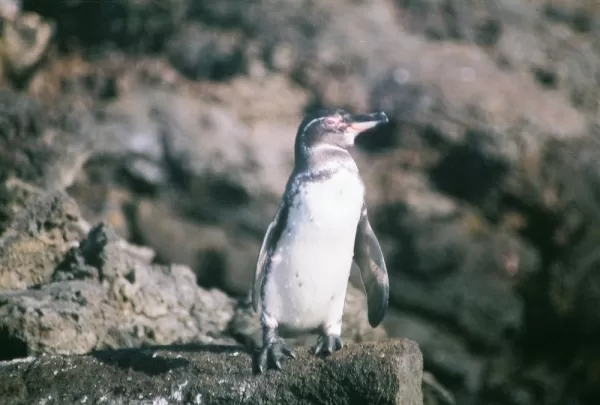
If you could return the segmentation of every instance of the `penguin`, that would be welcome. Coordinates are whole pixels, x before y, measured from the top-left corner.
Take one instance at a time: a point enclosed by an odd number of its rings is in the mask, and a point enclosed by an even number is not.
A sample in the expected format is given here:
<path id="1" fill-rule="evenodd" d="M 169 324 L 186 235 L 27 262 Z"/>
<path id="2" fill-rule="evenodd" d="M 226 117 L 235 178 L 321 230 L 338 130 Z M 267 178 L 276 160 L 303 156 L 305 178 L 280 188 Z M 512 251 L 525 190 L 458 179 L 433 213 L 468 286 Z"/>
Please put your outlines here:
<path id="1" fill-rule="evenodd" d="M 379 326 L 388 307 L 389 283 L 385 261 L 379 242 L 369 222 L 365 198 L 365 186 L 355 162 L 348 151 L 358 135 L 388 121 L 386 113 L 380 112 L 363 115 L 354 115 L 342 109 L 327 109 L 316 111 L 306 116 L 299 125 L 294 143 L 294 167 L 274 217 L 267 229 L 258 255 L 252 287 L 252 303 L 254 311 L 259 313 L 263 336 L 255 361 L 259 374 L 270 368 L 282 371 L 282 361 L 287 358 L 297 358 L 296 353 L 282 337 L 308 333 L 318 333 L 314 354 L 326 356 L 342 349 L 341 331 L 346 292 L 353 259 L 360 270 L 361 279 L 367 295 L 368 319 L 372 327 Z"/>

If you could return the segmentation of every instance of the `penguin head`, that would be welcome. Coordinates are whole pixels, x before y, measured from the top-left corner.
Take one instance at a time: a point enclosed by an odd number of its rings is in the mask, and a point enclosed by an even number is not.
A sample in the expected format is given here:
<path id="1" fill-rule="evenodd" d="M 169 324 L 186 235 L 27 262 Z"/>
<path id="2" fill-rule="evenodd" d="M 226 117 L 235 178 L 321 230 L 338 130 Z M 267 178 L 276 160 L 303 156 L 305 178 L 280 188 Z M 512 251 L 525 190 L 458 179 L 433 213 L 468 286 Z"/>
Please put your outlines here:
<path id="1" fill-rule="evenodd" d="M 328 109 L 326 110 L 318 110 L 306 116 L 300 124 L 296 137 L 296 148 L 297 152 L 303 151 L 307 152 L 316 147 L 323 145 L 330 145 L 339 148 L 346 149 L 354 145 L 355 138 L 360 134 L 380 124 L 388 123 L 388 117 L 382 112 L 378 112 L 362 115 L 354 115 L 342 109 Z"/>

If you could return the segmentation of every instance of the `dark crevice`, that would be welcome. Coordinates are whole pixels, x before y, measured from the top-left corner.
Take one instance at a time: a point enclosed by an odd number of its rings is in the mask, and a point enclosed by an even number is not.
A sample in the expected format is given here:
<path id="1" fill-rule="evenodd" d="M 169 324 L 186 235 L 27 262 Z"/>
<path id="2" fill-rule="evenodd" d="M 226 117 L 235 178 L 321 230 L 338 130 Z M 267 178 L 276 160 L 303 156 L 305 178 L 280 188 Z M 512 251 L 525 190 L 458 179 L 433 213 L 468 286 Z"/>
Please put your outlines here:
<path id="1" fill-rule="evenodd" d="M 223 278 L 224 270 L 227 264 L 224 255 L 219 250 L 209 250 L 200 252 L 196 273 L 196 278 L 197 284 L 205 288 L 218 288 L 224 285 Z"/>
<path id="2" fill-rule="evenodd" d="M 492 191 L 496 189 L 510 168 L 507 162 L 484 155 L 476 140 L 478 138 L 475 132 L 467 133 L 467 142 L 451 147 L 445 156 L 429 173 L 433 182 L 438 189 L 453 196 L 481 206 Z"/>
<path id="3" fill-rule="evenodd" d="M 159 2 L 143 7 L 137 7 L 132 3 L 124 1 L 109 1 L 51 2 L 44 0 L 24 0 L 23 9 L 27 11 L 33 11 L 56 22 L 56 42 L 60 51 L 69 52 L 75 46 L 89 51 L 98 50 L 110 50 L 116 48 L 126 49 L 130 51 L 157 52 L 164 48 L 165 40 L 175 27 L 173 19 L 173 11 Z"/>
<path id="4" fill-rule="evenodd" d="M 542 68 L 534 68 L 533 71 L 534 76 L 538 83 L 542 86 L 549 89 L 556 89 L 558 86 L 558 78 L 555 72 Z"/>
<path id="5" fill-rule="evenodd" d="M 526 303 L 524 315 L 525 319 L 524 324 L 526 328 L 521 336 L 520 345 L 526 352 L 549 350 L 549 346 L 544 348 L 544 342 L 552 347 L 556 347 L 556 340 L 561 340 L 556 336 L 549 340 L 544 337 L 548 330 L 553 330 L 557 319 L 552 319 L 547 293 L 550 282 L 547 269 L 564 254 L 554 240 L 554 234 L 560 223 L 560 218 L 555 214 L 548 212 L 537 206 L 529 205 L 513 196 L 504 196 L 500 201 L 505 210 L 509 208 L 518 212 L 528 219 L 527 226 L 519 232 L 520 236 L 536 247 L 541 257 L 541 263 L 540 267 L 542 270 L 523 282 L 518 289 Z"/>
<path id="6" fill-rule="evenodd" d="M 481 46 L 485 46 L 490 47 L 495 46 L 499 41 L 503 31 L 501 23 L 499 20 L 488 18 L 485 22 L 479 25 L 476 29 L 476 43 Z"/>
<path id="7" fill-rule="evenodd" d="M 0 326 L 0 361 L 6 361 L 15 359 L 19 358 L 23 358 L 28 356 L 28 350 L 27 343 L 11 334 L 9 330 L 6 326 Z"/>

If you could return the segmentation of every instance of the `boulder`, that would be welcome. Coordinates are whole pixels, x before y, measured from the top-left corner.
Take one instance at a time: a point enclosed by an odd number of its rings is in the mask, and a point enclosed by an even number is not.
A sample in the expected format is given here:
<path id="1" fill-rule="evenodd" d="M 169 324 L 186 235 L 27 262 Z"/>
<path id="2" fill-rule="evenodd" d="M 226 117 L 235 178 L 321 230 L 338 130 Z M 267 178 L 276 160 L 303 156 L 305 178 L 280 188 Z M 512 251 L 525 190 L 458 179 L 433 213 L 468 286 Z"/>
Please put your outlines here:
<path id="1" fill-rule="evenodd" d="M 104 403 L 140 405 L 161 404 L 204 404 L 209 405 L 242 403 L 259 405 L 278 404 L 337 404 L 422 405 L 422 358 L 416 343 L 406 340 L 393 340 L 376 343 L 351 344 L 328 358 L 317 358 L 305 348 L 298 351 L 298 359 L 285 362 L 283 372 L 269 370 L 261 375 L 253 375 L 251 358 L 238 347 L 212 345 L 176 346 L 96 352 L 77 356 L 55 356 L 32 357 L 0 363 L 0 395 L 5 405 L 16 405 L 36 403 L 70 405 L 85 403 L 98 404 Z"/>
<path id="2" fill-rule="evenodd" d="M 13 285 L 0 293 L 0 359 L 12 359 L 34 354 L 69 354 L 109 348 L 132 347 L 155 344 L 190 343 L 230 343 L 234 340 L 224 334 L 233 312 L 233 300 L 220 290 L 207 290 L 197 286 L 194 272 L 182 265 L 152 265 L 154 253 L 148 249 L 130 245 L 119 237 L 109 225 L 101 224 L 90 230 L 86 238 L 66 251 L 51 257 L 61 257 L 56 266 L 37 267 L 20 263 L 15 268 L 4 269 L 3 273 L 12 282 L 20 275 L 36 274 L 34 269 L 45 269 L 39 284 L 33 288 L 18 290 L 19 285 Z M 40 253 L 44 249 L 30 241 L 30 253 L 23 256 L 31 261 L 37 257 L 34 248 Z M 10 245 L 14 250 L 29 245 L 14 243 Z M 17 255 L 7 255 L 2 258 L 10 258 Z M 29 281 L 26 276 L 21 283 Z"/>

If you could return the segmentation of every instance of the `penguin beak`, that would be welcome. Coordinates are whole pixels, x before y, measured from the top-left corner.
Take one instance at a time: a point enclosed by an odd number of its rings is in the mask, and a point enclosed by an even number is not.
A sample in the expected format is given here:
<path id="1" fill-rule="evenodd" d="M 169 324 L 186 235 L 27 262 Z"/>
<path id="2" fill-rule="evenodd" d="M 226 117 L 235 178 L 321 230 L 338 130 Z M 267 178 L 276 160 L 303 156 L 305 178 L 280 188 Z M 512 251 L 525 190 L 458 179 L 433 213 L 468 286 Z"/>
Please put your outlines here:
<path id="1" fill-rule="evenodd" d="M 377 112 L 371 114 L 361 115 L 357 115 L 353 116 L 353 122 L 350 124 L 345 132 L 347 137 L 352 139 L 352 144 L 355 137 L 362 133 L 371 129 L 381 124 L 385 124 L 389 122 L 389 120 L 385 113 L 381 112 Z"/>

